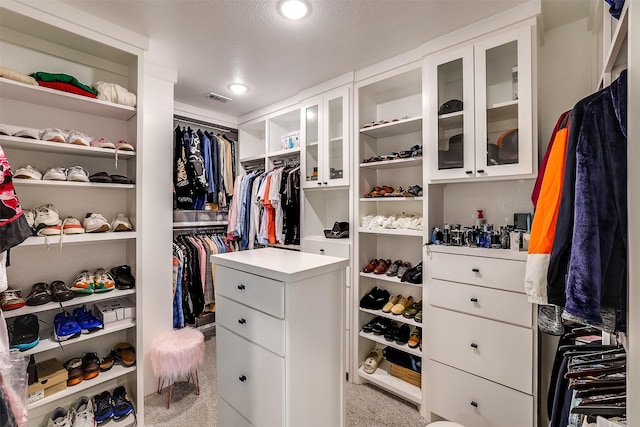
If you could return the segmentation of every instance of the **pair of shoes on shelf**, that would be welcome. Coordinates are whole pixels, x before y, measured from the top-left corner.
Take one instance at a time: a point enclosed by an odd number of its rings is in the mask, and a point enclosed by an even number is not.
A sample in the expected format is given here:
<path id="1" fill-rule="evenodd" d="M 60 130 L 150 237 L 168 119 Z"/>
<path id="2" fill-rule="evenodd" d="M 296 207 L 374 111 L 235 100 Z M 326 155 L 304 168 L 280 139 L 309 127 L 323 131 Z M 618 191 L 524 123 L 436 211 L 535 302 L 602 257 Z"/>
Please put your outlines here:
<path id="1" fill-rule="evenodd" d="M 120 265 L 110 269 L 110 273 L 114 280 L 117 288 L 121 290 L 131 289 L 131 288 L 135 287 L 135 279 L 131 271 L 131 267 L 128 265 Z"/>
<path id="2" fill-rule="evenodd" d="M 421 311 L 422 307 L 422 301 L 416 301 L 405 309 L 402 313 L 403 317 L 410 319 L 415 318 L 417 314 Z"/>
<path id="3" fill-rule="evenodd" d="M 406 282 L 414 284 L 422 284 L 422 261 L 420 263 L 413 267 L 409 269 L 402 275 L 401 280 L 402 282 Z"/>
<path id="4" fill-rule="evenodd" d="M 349 238 L 349 222 L 342 222 L 336 221 L 333 226 L 332 230 L 324 230 L 324 234 L 326 238 Z"/>
<path id="5" fill-rule="evenodd" d="M 63 281 L 57 280 L 49 284 L 43 282 L 39 282 L 33 285 L 31 290 L 26 300 L 26 304 L 32 306 L 42 305 L 51 301 L 62 302 L 72 299 L 75 295 L 66 285 Z"/>
<path id="6" fill-rule="evenodd" d="M 113 290 L 117 284 L 109 272 L 102 268 L 98 268 L 95 272 L 91 273 L 87 270 L 83 271 L 77 276 L 71 289 L 76 292 L 85 294 L 89 294 L 107 292 Z"/>
<path id="7" fill-rule="evenodd" d="M 404 197 L 416 197 L 423 196 L 422 186 L 418 185 L 414 185 L 409 187 L 408 188 L 403 194 Z"/>
<path id="8" fill-rule="evenodd" d="M 26 314 L 15 317 L 8 329 L 10 337 L 10 348 L 24 351 L 34 347 L 40 342 L 39 331 L 39 322 L 37 317 L 33 314 Z"/>
<path id="9" fill-rule="evenodd" d="M 411 267 L 411 263 L 407 262 L 403 262 L 402 260 L 396 260 L 390 265 L 385 274 L 390 277 L 397 276 L 395 277 L 401 278 L 404 273 L 407 269 Z"/>
<path id="10" fill-rule="evenodd" d="M 126 367 L 130 367 L 134 365 L 136 360 L 135 348 L 128 343 L 118 343 L 105 357 L 100 360 L 100 370 L 104 372 L 109 370 L 112 368 L 116 361 L 120 361 L 121 364 Z"/>
<path id="11" fill-rule="evenodd" d="M 368 374 L 373 374 L 377 368 L 380 364 L 383 358 L 382 351 L 380 348 L 373 348 L 369 353 L 363 365 L 363 371 Z"/>
<path id="12" fill-rule="evenodd" d="M 388 291 L 377 287 L 374 287 L 366 294 L 361 298 L 360 303 L 360 307 L 365 309 L 376 310 L 380 310 L 384 305 L 390 296 Z"/>
<path id="13" fill-rule="evenodd" d="M 11 289 L 7 289 L 0 294 L 0 306 L 3 311 L 8 311 L 17 309 L 26 306 L 26 299 L 22 295 L 20 290 Z"/>
<path id="14" fill-rule="evenodd" d="M 105 391 L 93 397 L 94 416 L 97 424 L 100 425 L 105 423 L 112 419 L 117 420 L 127 416 L 133 412 L 133 406 L 128 396 L 128 394 L 124 386 L 119 386 L 114 389 L 112 393 Z"/>
<path id="15" fill-rule="evenodd" d="M 419 327 L 415 327 L 411 333 L 410 337 L 408 339 L 407 343 L 410 348 L 416 348 L 420 346 L 420 350 L 421 348 L 422 336 L 422 329 Z"/>
<path id="16" fill-rule="evenodd" d="M 390 312 L 395 315 L 400 315 L 409 307 L 414 304 L 414 300 L 412 296 L 404 297 L 399 295 L 395 298 L 398 298 L 396 303 L 391 307 Z"/>
<path id="17" fill-rule="evenodd" d="M 90 147 L 102 148 L 106 148 L 119 150 L 130 151 L 135 151 L 132 145 L 123 140 L 118 140 L 115 144 L 108 139 L 104 137 L 99 137 L 90 142 Z"/>
<path id="18" fill-rule="evenodd" d="M 40 135 L 40 139 L 44 141 L 64 143 L 68 143 L 74 145 L 89 146 L 92 139 L 91 137 L 81 132 L 75 130 L 63 131 L 59 129 L 55 128 L 48 128 L 44 129 Z"/>
<path id="19" fill-rule="evenodd" d="M 116 232 L 123 231 L 132 231 L 133 228 L 131 223 L 124 213 L 118 212 L 114 217 L 110 224 L 102 214 L 96 213 L 87 213 L 83 220 L 83 226 L 87 233 L 94 233 L 112 231 Z"/>
<path id="20" fill-rule="evenodd" d="M 102 171 L 104 172 L 99 172 L 92 174 L 89 178 L 89 182 L 105 183 L 126 184 L 133 184 L 134 181 L 127 177 L 123 175 L 111 174 L 107 174 L 109 173 Z"/>
<path id="21" fill-rule="evenodd" d="M 89 352 L 82 355 L 82 357 L 75 357 L 68 360 L 63 364 L 68 373 L 67 386 L 73 386 L 78 384 L 84 380 L 89 380 L 98 376 L 100 372 L 100 360 L 96 352 Z"/>
<path id="22" fill-rule="evenodd" d="M 96 423 L 94 416 L 94 402 L 86 396 L 81 396 L 71 407 L 68 411 L 62 407 L 56 407 L 52 412 L 48 421 L 47 427 L 94 427 Z"/>
<path id="23" fill-rule="evenodd" d="M 53 167 L 47 168 L 42 176 L 42 180 L 63 181 L 89 182 L 89 173 L 84 167 L 80 166 L 72 166 L 68 168 L 60 167 Z"/>
<path id="24" fill-rule="evenodd" d="M 409 325 L 405 323 L 401 324 L 397 322 L 392 322 L 385 332 L 384 336 L 385 340 L 391 342 L 395 341 L 399 345 L 407 344 L 410 337 L 411 331 Z"/>
<path id="25" fill-rule="evenodd" d="M 55 339 L 59 342 L 78 337 L 83 333 L 87 334 L 95 332 L 104 328 L 103 322 L 94 315 L 91 311 L 87 310 L 85 306 L 75 308 L 71 314 L 65 309 L 61 312 L 56 314 L 54 318 L 54 327 L 53 331 Z"/>

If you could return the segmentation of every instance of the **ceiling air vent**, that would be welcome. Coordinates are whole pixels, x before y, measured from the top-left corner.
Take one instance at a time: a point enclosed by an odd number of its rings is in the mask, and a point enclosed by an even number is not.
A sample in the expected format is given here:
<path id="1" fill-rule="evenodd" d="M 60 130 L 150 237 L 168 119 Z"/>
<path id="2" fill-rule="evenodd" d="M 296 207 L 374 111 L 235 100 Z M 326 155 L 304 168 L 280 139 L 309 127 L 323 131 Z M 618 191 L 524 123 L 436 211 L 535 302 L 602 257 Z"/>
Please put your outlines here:
<path id="1" fill-rule="evenodd" d="M 232 99 L 228 97 L 226 97 L 222 95 L 211 92 L 208 95 L 207 93 L 207 97 L 212 100 L 217 101 L 224 103 L 231 101 L 232 101 Z"/>

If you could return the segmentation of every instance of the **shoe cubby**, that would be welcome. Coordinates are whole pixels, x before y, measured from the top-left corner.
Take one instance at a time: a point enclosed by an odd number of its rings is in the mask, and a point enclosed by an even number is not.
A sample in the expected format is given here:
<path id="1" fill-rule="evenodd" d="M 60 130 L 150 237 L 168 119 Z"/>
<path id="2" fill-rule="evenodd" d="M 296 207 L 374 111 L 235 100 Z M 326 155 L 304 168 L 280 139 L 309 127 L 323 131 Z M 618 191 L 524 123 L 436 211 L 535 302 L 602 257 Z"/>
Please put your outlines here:
<path id="1" fill-rule="evenodd" d="M 360 301 L 375 287 L 385 290 L 391 299 L 394 295 L 411 296 L 414 302 L 423 300 L 423 285 L 401 281 L 397 276 L 362 271 L 373 259 L 394 261 L 401 260 L 416 265 L 423 261 L 424 226 L 422 218 L 425 204 L 423 170 L 422 72 L 420 64 L 412 64 L 371 78 L 355 85 L 355 119 L 357 127 L 353 166 L 356 172 L 354 186 L 356 232 L 354 240 L 354 295 L 353 299 L 354 321 L 353 329 L 354 365 L 358 371 L 356 382 L 371 383 L 416 405 L 421 411 L 425 406 L 425 388 L 408 382 L 391 374 L 392 364 L 384 358 L 373 373 L 364 372 L 363 364 L 372 348 L 391 348 L 422 360 L 423 352 L 419 347 L 411 348 L 406 344 L 390 341 L 382 335 L 364 331 L 362 327 L 377 318 L 409 328 L 410 332 L 423 325 L 413 319 L 375 309 L 360 306 Z"/>
<path id="2" fill-rule="evenodd" d="M 128 177 L 133 183 L 121 184 L 112 183 L 15 179 L 14 185 L 23 210 L 51 203 L 58 211 L 60 222 L 70 215 L 81 222 L 87 213 L 101 213 L 109 223 L 119 211 L 127 216 L 136 230 L 140 202 L 139 157 L 142 118 L 137 108 L 0 77 L 0 96 L 1 124 L 14 131 L 11 135 L 0 135 L 0 143 L 14 171 L 28 164 L 44 173 L 47 168 L 82 166 L 90 175 L 100 172 Z M 136 94 L 142 81 L 140 58 L 142 51 L 115 38 L 84 29 L 68 29 L 57 26 L 58 21 L 46 18 L 44 12 L 37 18 L 23 14 L 29 7 L 6 4 L 0 10 L 3 31 L 0 37 L 0 63 L 26 75 L 40 71 L 68 74 L 88 85 L 101 81 L 117 84 Z M 79 272 L 130 264 L 134 277 L 141 271 L 138 231 L 32 236 L 11 250 L 11 265 L 7 270 L 9 288 L 20 290 L 25 299 L 35 283 L 62 280 L 69 288 Z M 90 310 L 98 303 L 122 297 L 138 302 L 140 296 L 136 288 L 75 297 L 60 304 L 52 302 L 35 306 L 26 306 L 3 313 L 8 323 L 25 314 L 37 315 L 40 332 L 40 343 L 22 353 L 34 356 L 37 363 L 55 357 L 61 364 L 70 358 L 95 350 L 102 358 L 118 342 L 128 342 L 137 347 L 141 332 L 135 319 L 131 318 L 105 324 L 103 329 L 58 343 L 52 335 L 53 319 L 57 313 L 84 305 Z M 125 385 L 136 408 L 142 401 L 142 391 L 138 389 L 138 379 L 143 377 L 136 366 L 127 368 L 117 365 L 109 371 L 29 404 L 29 426 L 45 426 L 55 406 L 69 407 L 82 395 L 90 396 Z M 135 150 L 129 151 L 19 137 L 13 134 L 20 130 L 33 130 L 36 137 L 49 128 L 80 132 L 96 139 L 102 137 L 114 142 L 125 141 Z M 132 425 L 134 420 L 119 420 L 118 425 Z"/>

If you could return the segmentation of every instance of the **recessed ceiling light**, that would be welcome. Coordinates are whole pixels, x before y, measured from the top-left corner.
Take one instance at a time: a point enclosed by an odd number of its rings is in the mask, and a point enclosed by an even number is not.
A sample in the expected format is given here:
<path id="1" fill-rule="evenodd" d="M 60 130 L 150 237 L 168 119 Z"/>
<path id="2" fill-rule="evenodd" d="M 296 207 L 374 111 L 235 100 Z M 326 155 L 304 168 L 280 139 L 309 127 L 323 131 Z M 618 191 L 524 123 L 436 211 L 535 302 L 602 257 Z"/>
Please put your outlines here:
<path id="1" fill-rule="evenodd" d="M 228 86 L 231 91 L 236 94 L 242 94 L 248 91 L 248 87 L 242 84 L 236 83 L 232 84 L 231 84 Z"/>
<path id="2" fill-rule="evenodd" d="M 279 4 L 278 8 L 281 14 L 285 17 L 292 20 L 298 20 L 303 18 L 308 15 L 310 9 L 309 5 L 306 1 L 298 0 L 284 0 Z"/>

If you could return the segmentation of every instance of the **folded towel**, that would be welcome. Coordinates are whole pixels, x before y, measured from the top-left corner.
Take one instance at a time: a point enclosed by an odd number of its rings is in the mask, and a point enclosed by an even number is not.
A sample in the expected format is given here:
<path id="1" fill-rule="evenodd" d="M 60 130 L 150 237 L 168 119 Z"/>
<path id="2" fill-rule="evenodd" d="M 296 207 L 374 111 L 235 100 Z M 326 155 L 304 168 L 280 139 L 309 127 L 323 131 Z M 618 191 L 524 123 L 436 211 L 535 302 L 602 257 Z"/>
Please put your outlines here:
<path id="1" fill-rule="evenodd" d="M 36 85 L 38 84 L 36 80 L 32 77 L 15 70 L 8 67 L 0 66 L 0 77 L 2 77 L 27 84 Z"/>

